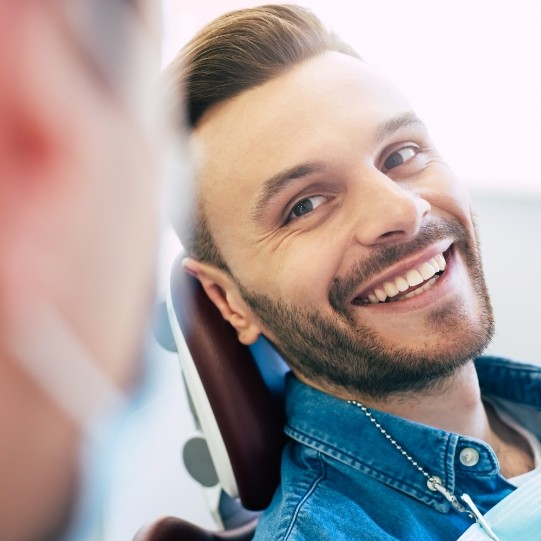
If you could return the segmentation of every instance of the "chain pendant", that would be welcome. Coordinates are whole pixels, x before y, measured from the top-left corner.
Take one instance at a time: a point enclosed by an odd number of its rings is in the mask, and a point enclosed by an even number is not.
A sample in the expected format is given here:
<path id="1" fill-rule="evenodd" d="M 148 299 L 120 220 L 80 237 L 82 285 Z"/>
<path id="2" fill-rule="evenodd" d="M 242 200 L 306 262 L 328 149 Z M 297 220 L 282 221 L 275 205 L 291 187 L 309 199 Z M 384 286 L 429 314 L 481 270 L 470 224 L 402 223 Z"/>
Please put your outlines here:
<path id="1" fill-rule="evenodd" d="M 499 541 L 499 539 L 483 516 L 480 512 L 471 498 L 468 494 L 464 493 L 461 497 L 461 500 L 465 502 L 465 503 L 471 511 L 477 523 L 485 532 L 489 538 L 493 541 Z"/>
<path id="2" fill-rule="evenodd" d="M 464 493 L 460 499 L 466 504 L 467 508 L 458 501 L 457 497 L 446 488 L 439 477 L 431 475 L 421 467 L 381 425 L 372 414 L 371 411 L 359 402 L 350 399 L 348 403 L 359 407 L 366 416 L 371 422 L 400 454 L 416 469 L 427 478 L 427 485 L 430 490 L 440 492 L 454 508 L 461 513 L 466 513 L 470 519 L 475 520 L 476 522 L 492 541 L 500 541 L 480 512 L 469 495 Z"/>

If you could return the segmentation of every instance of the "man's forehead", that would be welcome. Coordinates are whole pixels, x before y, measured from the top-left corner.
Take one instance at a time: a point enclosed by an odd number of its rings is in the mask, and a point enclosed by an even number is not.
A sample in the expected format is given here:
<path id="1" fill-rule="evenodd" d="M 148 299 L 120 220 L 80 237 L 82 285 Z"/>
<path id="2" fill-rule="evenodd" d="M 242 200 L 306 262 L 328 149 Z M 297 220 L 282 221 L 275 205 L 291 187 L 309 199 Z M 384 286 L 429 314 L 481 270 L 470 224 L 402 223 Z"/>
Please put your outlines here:
<path id="1" fill-rule="evenodd" d="M 197 149 L 201 188 L 204 195 L 221 198 L 232 189 L 236 192 L 252 190 L 280 170 L 317 157 L 323 147 L 328 147 L 329 140 L 347 136 L 348 125 L 355 125 L 360 146 L 376 137 L 381 122 L 410 110 L 408 103 L 397 89 L 373 67 L 358 59 L 337 52 L 327 52 L 294 67 L 284 74 L 228 100 L 213 106 L 203 117 L 193 136 Z"/>

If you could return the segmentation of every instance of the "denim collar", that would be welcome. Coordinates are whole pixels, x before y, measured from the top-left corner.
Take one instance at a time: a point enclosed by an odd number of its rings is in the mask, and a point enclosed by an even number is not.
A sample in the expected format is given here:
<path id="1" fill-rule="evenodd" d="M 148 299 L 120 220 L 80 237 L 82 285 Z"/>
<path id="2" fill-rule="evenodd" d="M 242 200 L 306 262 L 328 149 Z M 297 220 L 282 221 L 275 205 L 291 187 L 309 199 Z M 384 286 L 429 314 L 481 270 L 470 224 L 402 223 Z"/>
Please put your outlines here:
<path id="1" fill-rule="evenodd" d="M 475 363 L 482 392 L 506 400 L 527 406 L 541 411 L 541 366 L 515 362 L 502 358 L 490 356 L 485 356 L 476 359 Z"/>
<path id="2" fill-rule="evenodd" d="M 427 484 L 427 478 L 394 447 L 359 408 L 343 400 L 309 387 L 290 375 L 287 382 L 286 402 L 287 424 L 285 430 L 290 437 L 350 467 L 416 499 L 441 512 L 447 512 L 451 505 L 440 493 L 430 490 Z M 499 466 L 496 456 L 490 447 L 480 440 L 444 431 L 376 410 L 371 410 L 375 418 L 404 449 L 428 474 L 439 477 L 450 492 L 461 491 L 470 484 L 473 475 L 478 486 L 480 482 L 486 484 L 485 491 L 492 492 L 497 489 L 512 491 L 513 487 L 499 475 Z M 539 409 L 541 405 L 541 368 L 490 357 L 475 360 L 482 389 L 491 395 Z M 480 461 L 472 468 L 460 462 L 460 451 L 466 448 L 477 450 Z"/>

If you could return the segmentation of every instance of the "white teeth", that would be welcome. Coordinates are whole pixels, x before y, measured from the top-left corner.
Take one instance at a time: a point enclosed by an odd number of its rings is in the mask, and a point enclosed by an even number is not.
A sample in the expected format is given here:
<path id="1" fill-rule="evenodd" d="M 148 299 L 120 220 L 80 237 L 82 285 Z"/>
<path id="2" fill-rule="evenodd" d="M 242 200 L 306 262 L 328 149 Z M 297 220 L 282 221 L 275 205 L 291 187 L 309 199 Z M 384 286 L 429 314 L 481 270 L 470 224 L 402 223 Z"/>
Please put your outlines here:
<path id="1" fill-rule="evenodd" d="M 384 290 L 377 288 L 374 291 L 375 294 L 377 298 L 380 302 L 385 302 L 387 296 Z"/>
<path id="2" fill-rule="evenodd" d="M 411 298 L 420 294 L 426 291 L 436 283 L 436 282 L 439 278 L 439 276 L 435 276 L 425 284 L 419 288 L 403 296 L 404 299 Z"/>
<path id="3" fill-rule="evenodd" d="M 366 304 L 376 304 L 390 300 L 398 300 L 410 298 L 422 293 L 428 289 L 439 279 L 439 275 L 435 276 L 436 273 L 446 270 L 446 262 L 442 253 L 438 255 L 421 264 L 416 268 L 411 269 L 404 275 L 385 281 L 368 294 L 362 301 Z M 427 282 L 412 292 L 406 294 L 398 299 L 392 299 L 400 293 L 407 291 L 411 287 L 416 287 L 424 282 Z"/>
<path id="4" fill-rule="evenodd" d="M 409 293 L 403 296 L 404 299 L 408 299 L 413 297 L 417 295 L 417 290 L 414 291 Z"/>
<path id="5" fill-rule="evenodd" d="M 397 295 L 400 291 L 396 285 L 388 281 L 387 281 L 383 283 L 383 287 L 388 297 L 393 297 Z"/>
<path id="6" fill-rule="evenodd" d="M 408 283 L 402 276 L 398 276 L 395 280 L 396 287 L 397 287 L 400 292 L 404 292 L 405 291 L 410 287 Z"/>
<path id="7" fill-rule="evenodd" d="M 445 270 L 446 266 L 446 262 L 445 259 L 442 254 L 439 254 L 434 258 L 439 267 L 440 272 L 441 271 Z"/>
<path id="8" fill-rule="evenodd" d="M 406 279 L 411 288 L 412 287 L 420 284 L 424 281 L 420 273 L 415 269 L 411 269 L 413 270 L 409 270 L 406 274 Z"/>
<path id="9" fill-rule="evenodd" d="M 440 270 L 439 266 L 435 259 L 433 258 L 429 260 L 428 263 L 434 268 L 435 272 L 439 272 Z"/>
<path id="10" fill-rule="evenodd" d="M 428 262 L 423 262 L 418 268 L 418 270 L 424 280 L 427 280 L 431 278 L 436 272 L 433 266 Z"/>

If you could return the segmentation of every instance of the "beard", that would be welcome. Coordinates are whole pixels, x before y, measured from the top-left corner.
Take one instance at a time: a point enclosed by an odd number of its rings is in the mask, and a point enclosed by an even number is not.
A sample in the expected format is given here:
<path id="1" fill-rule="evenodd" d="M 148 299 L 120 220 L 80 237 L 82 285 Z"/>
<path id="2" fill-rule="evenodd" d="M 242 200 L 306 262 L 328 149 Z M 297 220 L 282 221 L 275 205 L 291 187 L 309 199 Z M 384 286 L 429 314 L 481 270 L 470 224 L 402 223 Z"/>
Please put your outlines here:
<path id="1" fill-rule="evenodd" d="M 294 371 L 308 380 L 325 387 L 340 388 L 361 396 L 376 399 L 384 399 L 392 395 L 406 395 L 430 390 L 441 384 L 485 349 L 492 337 L 494 326 L 492 310 L 484 278 L 478 244 L 461 224 L 454 222 L 438 220 L 425 225 L 413 242 L 399 245 L 381 246 L 370 256 L 354 265 L 345 277 L 334 279 L 328 294 L 332 314 L 324 314 L 314 306 L 298 305 L 261 293 L 248 290 L 237 280 L 241 295 L 268 332 L 270 341 Z M 351 297 L 360 285 L 395 262 L 435 242 L 449 237 L 454 239 L 453 250 L 460 253 L 467 267 L 474 294 L 479 306 L 478 315 L 474 320 L 459 296 L 432 310 L 426 318 L 432 345 L 425 342 L 425 336 L 419 336 L 419 346 L 414 349 L 393 344 L 389 339 L 355 317 L 356 310 L 361 314 L 367 307 L 356 307 L 351 304 Z"/>

